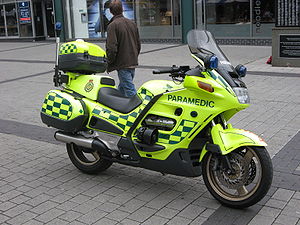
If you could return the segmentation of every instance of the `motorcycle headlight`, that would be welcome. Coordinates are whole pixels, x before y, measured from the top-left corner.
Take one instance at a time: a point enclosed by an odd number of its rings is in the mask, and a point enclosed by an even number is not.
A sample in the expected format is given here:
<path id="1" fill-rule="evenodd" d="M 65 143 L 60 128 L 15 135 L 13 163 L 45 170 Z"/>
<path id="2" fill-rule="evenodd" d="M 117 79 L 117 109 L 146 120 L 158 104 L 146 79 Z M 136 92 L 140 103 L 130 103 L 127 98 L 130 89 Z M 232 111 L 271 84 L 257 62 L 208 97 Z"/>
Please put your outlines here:
<path id="1" fill-rule="evenodd" d="M 238 99 L 239 103 L 244 104 L 249 104 L 250 102 L 250 98 L 247 88 L 236 87 L 234 88 L 233 89 Z"/>

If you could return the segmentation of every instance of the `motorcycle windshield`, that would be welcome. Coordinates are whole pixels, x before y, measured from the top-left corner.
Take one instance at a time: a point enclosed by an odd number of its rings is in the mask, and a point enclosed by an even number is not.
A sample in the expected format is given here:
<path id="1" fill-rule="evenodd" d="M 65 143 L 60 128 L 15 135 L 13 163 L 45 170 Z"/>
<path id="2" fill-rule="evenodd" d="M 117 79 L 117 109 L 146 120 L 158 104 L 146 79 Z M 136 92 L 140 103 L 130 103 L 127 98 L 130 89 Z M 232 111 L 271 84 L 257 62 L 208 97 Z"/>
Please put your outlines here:
<path id="1" fill-rule="evenodd" d="M 203 53 L 209 54 L 213 54 L 217 56 L 219 60 L 219 64 L 217 69 L 216 69 L 221 76 L 233 87 L 237 86 L 233 79 L 231 78 L 235 78 L 238 76 L 237 75 L 234 68 L 231 64 L 228 59 L 219 47 L 216 42 L 213 36 L 209 31 L 205 30 L 190 30 L 187 36 L 187 40 L 189 48 L 192 54 Z"/>

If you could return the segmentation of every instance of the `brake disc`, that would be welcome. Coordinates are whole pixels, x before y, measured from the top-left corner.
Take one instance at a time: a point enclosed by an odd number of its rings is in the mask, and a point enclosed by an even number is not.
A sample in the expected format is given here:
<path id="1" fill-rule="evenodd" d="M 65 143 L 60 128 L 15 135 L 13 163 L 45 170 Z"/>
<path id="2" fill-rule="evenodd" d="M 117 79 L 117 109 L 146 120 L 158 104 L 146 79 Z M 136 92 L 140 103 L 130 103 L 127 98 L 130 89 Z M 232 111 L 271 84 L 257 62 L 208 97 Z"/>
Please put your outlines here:
<path id="1" fill-rule="evenodd" d="M 251 159 L 249 166 L 249 173 L 248 178 L 245 184 L 245 186 L 246 186 L 252 183 L 256 176 L 256 165 L 253 159 Z"/>
<path id="2" fill-rule="evenodd" d="M 252 158 L 249 164 L 249 174 L 248 179 L 245 184 L 245 186 L 246 186 L 252 183 L 256 176 L 256 165 L 253 159 Z M 242 155 L 244 157 L 246 153 L 245 152 L 239 151 L 238 154 Z"/>
<path id="3" fill-rule="evenodd" d="M 216 174 L 221 184 L 230 189 L 237 189 L 248 184 L 249 180 L 249 165 L 246 161 L 241 154 L 235 153 L 230 153 L 229 158 L 231 165 L 235 172 L 231 174 L 227 173 L 226 169 L 221 169 L 216 171 Z"/>

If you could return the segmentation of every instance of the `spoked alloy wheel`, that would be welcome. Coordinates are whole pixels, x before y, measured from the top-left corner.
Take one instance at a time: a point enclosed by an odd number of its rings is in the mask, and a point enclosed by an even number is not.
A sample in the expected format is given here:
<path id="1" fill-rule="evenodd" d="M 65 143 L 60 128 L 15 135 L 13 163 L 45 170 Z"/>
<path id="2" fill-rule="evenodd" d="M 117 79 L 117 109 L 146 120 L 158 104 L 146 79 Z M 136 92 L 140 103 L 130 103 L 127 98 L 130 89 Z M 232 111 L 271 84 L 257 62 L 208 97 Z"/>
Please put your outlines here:
<path id="1" fill-rule="evenodd" d="M 206 154 L 206 155 L 203 161 L 203 176 L 205 184 L 212 195 L 223 204 L 235 208 L 243 208 L 251 206 L 259 201 L 267 194 L 272 182 L 273 172 L 271 159 L 267 151 L 264 147 L 244 147 L 228 154 L 229 161 L 232 168 L 233 172 L 228 171 L 220 162 L 220 156 L 213 154 Z"/>
<path id="2" fill-rule="evenodd" d="M 103 159 L 98 151 L 88 151 L 84 148 L 80 146 L 78 146 L 72 143 L 73 144 L 66 144 L 68 154 L 70 159 L 75 166 L 80 170 L 85 173 L 90 174 L 96 174 L 109 168 L 112 164 L 112 162 L 106 159 Z M 87 153 L 87 152 L 91 152 L 92 153 Z"/>

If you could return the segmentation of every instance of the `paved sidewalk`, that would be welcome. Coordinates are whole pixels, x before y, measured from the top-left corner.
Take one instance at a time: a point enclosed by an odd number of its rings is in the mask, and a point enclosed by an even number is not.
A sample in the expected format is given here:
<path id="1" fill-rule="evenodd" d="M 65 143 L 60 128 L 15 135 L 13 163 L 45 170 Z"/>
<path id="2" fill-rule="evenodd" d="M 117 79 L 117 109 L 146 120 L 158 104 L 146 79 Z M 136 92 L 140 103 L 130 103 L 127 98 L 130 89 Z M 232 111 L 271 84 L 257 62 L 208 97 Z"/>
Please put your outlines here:
<path id="1" fill-rule="evenodd" d="M 188 224 L 197 225 L 234 224 L 269 225 L 300 225 L 300 144 L 300 68 L 291 68 L 275 67 L 265 64 L 271 53 L 271 47 L 253 46 L 220 46 L 234 65 L 241 63 L 246 65 L 249 72 L 245 79 L 251 96 L 252 105 L 247 109 L 237 114 L 231 121 L 235 127 L 250 130 L 262 136 L 269 143 L 268 150 L 273 159 L 274 171 L 274 180 L 270 192 L 260 203 L 245 210 L 234 210 L 221 206 L 208 192 L 201 178 L 186 178 L 169 175 L 163 176 L 159 173 L 137 168 L 116 164 L 103 173 L 96 176 L 84 175 L 74 167 L 68 158 L 64 145 L 53 140 L 54 129 L 47 128 L 40 120 L 39 112 L 44 96 L 48 90 L 53 88 L 52 81 L 52 73 L 55 47 L 53 43 L 35 42 L 37 43 L 0 43 L 0 93 L 1 99 L 0 124 L 0 223 L 13 225 L 22 224 L 32 225 L 47 224 L 98 224 L 103 225 L 108 224 L 153 225 L 166 224 L 183 225 Z M 197 65 L 190 56 L 186 45 L 175 45 L 144 44 L 140 58 L 140 66 L 137 70 L 135 81 L 137 87 L 147 80 L 156 79 L 168 79 L 167 75 L 152 75 L 151 68 L 178 65 Z M 111 77 L 116 78 L 116 74 L 112 72 Z"/>

